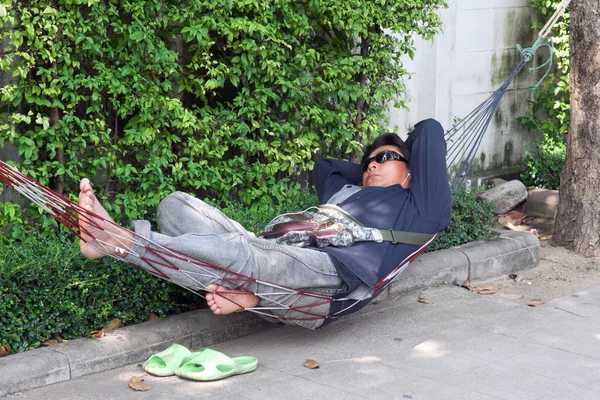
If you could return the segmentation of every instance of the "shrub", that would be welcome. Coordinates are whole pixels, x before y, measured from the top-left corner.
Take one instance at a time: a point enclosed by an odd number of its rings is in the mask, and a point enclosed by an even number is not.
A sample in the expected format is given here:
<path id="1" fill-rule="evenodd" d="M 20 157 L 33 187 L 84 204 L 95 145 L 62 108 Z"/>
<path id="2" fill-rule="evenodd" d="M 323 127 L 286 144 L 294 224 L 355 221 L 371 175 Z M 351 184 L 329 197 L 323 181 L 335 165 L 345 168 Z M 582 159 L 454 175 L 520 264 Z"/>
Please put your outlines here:
<path id="1" fill-rule="evenodd" d="M 312 1 L 200 0 L 164 1 L 129 0 L 4 0 L 0 7 L 0 42 L 7 41 L 0 56 L 0 71 L 12 71 L 14 79 L 0 89 L 5 117 L 0 124 L 0 147 L 6 141 L 16 146 L 23 161 L 21 171 L 60 193 L 76 193 L 79 178 L 90 177 L 116 220 L 149 219 L 161 198 L 177 189 L 222 201 L 233 198 L 247 204 L 262 198 L 274 204 L 292 196 L 301 196 L 294 179 L 313 166 L 313 154 L 348 156 L 362 147 L 361 143 L 385 131 L 385 110 L 391 102 L 401 107 L 407 73 L 400 60 L 403 55 L 413 56 L 415 35 L 430 40 L 442 25 L 435 11 L 446 4 L 445 0 L 385 1 L 361 0 L 350 2 L 331 0 Z"/>
<path id="2" fill-rule="evenodd" d="M 560 174 L 564 166 L 566 155 L 566 145 L 564 140 L 556 140 L 549 136 L 545 136 L 539 141 L 537 150 L 526 153 L 525 161 L 526 167 L 526 173 L 521 175 L 524 184 L 528 186 L 551 189 L 559 189 L 560 185 Z"/>
<path id="3" fill-rule="evenodd" d="M 38 347 L 42 341 L 57 332 L 67 339 L 79 337 L 105 326 L 112 318 L 118 318 L 125 324 L 132 324 L 144 321 L 150 312 L 162 315 L 180 312 L 198 304 L 198 297 L 166 281 L 158 279 L 141 270 L 109 258 L 90 260 L 80 255 L 77 243 L 64 235 L 44 238 L 34 234 L 27 234 L 19 241 L 10 241 L 0 235 L 0 344 L 9 344 L 16 352 Z"/>
<path id="4" fill-rule="evenodd" d="M 477 194 L 484 190 L 483 187 L 470 190 L 462 189 L 453 193 L 453 202 L 451 211 L 452 221 L 448 228 L 444 229 L 428 249 L 427 251 L 431 251 L 449 248 L 475 241 L 489 239 L 492 237 L 492 230 L 496 222 L 494 216 L 494 207 L 491 203 L 477 199 Z"/>

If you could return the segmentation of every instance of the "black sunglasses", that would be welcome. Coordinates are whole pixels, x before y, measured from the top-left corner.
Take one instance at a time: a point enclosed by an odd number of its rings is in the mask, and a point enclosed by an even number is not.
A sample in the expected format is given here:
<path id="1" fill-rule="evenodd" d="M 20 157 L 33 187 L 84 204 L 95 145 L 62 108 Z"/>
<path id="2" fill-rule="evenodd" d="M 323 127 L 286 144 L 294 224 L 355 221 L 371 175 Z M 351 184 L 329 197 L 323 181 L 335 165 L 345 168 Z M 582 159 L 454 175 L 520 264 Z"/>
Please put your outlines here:
<path id="1" fill-rule="evenodd" d="M 373 160 L 380 164 L 390 161 L 395 160 L 403 162 L 409 165 L 409 161 L 407 159 L 396 152 L 390 150 L 386 150 L 377 154 L 373 157 L 368 158 L 362 163 L 361 168 L 363 173 L 367 170 L 370 164 Z"/>

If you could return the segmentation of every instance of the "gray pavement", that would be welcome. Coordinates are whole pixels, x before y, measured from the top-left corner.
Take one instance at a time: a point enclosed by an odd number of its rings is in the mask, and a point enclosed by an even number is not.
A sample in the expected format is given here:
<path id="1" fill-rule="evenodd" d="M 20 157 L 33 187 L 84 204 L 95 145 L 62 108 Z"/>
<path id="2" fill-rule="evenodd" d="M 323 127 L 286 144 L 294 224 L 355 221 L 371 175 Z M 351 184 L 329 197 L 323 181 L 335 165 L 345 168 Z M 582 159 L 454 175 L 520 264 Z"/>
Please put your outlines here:
<path id="1" fill-rule="evenodd" d="M 208 384 L 183 382 L 178 378 L 147 378 L 153 387 L 149 395 L 161 398 L 184 398 L 212 393 L 211 397 L 234 396 L 250 399 L 256 393 L 265 393 L 264 398 L 300 398 L 317 396 L 321 390 L 327 390 L 330 397 L 395 398 L 400 388 L 406 387 L 406 398 L 432 398 L 423 385 L 438 396 L 443 396 L 441 378 L 449 376 L 447 369 L 454 373 L 474 373 L 473 377 L 485 375 L 484 364 L 472 361 L 479 358 L 471 354 L 482 349 L 463 352 L 458 344 L 476 340 L 475 344 L 495 346 L 495 339 L 507 340 L 505 332 L 486 332 L 495 313 L 509 309 L 511 313 L 502 312 L 499 316 L 509 316 L 515 313 L 525 317 L 538 315 L 526 309 L 499 303 L 494 308 L 490 302 L 461 289 L 445 288 L 438 292 L 443 300 L 431 306 L 416 303 L 409 291 L 428 286 L 460 284 L 467 279 L 474 281 L 496 277 L 536 266 L 539 261 L 540 244 L 536 236 L 523 232 L 504 232 L 498 240 L 473 243 L 457 248 L 425 254 L 412 264 L 377 300 L 381 304 L 374 304 L 355 316 L 348 317 L 321 330 L 312 332 L 293 327 L 279 327 L 247 312 L 219 318 L 204 310 L 119 329 L 98 340 L 80 339 L 49 348 L 38 349 L 0 359 L 0 396 L 12 394 L 33 398 L 67 398 L 64 394 L 73 393 L 73 399 L 92 398 L 101 392 L 103 399 L 148 394 L 134 393 L 125 384 L 129 375 L 143 373 L 135 366 L 151 355 L 177 342 L 193 350 L 209 346 L 232 356 L 244 354 L 258 356 L 261 367 L 250 375 Z M 508 398 L 464 384 L 443 385 L 444 390 L 492 398 Z M 315 371 L 309 371 L 301 365 L 306 358 L 316 358 L 323 367 Z M 508 366 L 493 364 L 492 374 L 502 375 Z M 533 322 L 523 318 L 524 327 L 533 327 Z M 516 348 L 523 347 L 524 341 L 517 337 Z M 289 393 L 277 395 L 289 383 Z M 433 366 L 436 361 L 442 362 L 441 369 Z M 507 345 L 500 342 L 501 354 Z M 485 307 L 477 313 L 472 307 Z"/>
<path id="2" fill-rule="evenodd" d="M 10 400 L 23 399 L 202 399 L 220 400 L 259 399 L 484 399 L 598 399 L 600 391 L 600 287 L 553 301 L 536 308 L 531 308 L 491 296 L 482 296 L 458 287 L 445 286 L 427 291 L 434 299 L 434 304 L 428 305 L 417 302 L 419 292 L 411 292 L 395 300 L 388 299 L 321 330 L 309 331 L 295 327 L 283 326 L 222 343 L 210 347 L 232 356 L 251 355 L 258 358 L 260 367 L 254 372 L 214 382 L 194 382 L 175 377 L 159 378 L 148 375 L 136 364 L 8 396 Z M 136 392 L 128 387 L 129 376 L 144 376 L 151 389 L 147 392 Z M 315 359 L 321 366 L 311 371 L 302 365 L 306 359 Z"/>

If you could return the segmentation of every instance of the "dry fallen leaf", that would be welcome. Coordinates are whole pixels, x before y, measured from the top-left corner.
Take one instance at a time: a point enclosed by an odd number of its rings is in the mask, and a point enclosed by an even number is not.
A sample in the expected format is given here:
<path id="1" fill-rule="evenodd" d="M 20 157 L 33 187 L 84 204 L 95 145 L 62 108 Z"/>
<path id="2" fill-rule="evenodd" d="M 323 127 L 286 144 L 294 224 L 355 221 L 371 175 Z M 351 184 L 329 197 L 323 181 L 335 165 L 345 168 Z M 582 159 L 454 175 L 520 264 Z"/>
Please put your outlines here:
<path id="1" fill-rule="evenodd" d="M 144 378 L 135 376 L 131 376 L 129 379 L 130 382 L 135 383 L 139 383 L 144 381 Z"/>
<path id="2" fill-rule="evenodd" d="M 91 335 L 97 338 L 103 338 L 105 334 L 105 330 L 104 329 L 100 329 L 102 330 L 99 330 L 91 332 Z"/>
<path id="3" fill-rule="evenodd" d="M 481 295 L 491 295 L 496 293 L 496 291 L 494 290 L 488 289 L 484 289 L 477 292 Z"/>
<path id="4" fill-rule="evenodd" d="M 469 287 L 470 290 L 476 293 L 480 293 L 480 292 L 485 290 L 489 291 L 493 291 L 494 287 L 494 285 L 489 283 L 485 283 L 485 284 L 474 285 Z"/>
<path id="5" fill-rule="evenodd" d="M 115 318 L 108 323 L 104 329 L 104 331 L 108 331 L 120 328 L 122 325 L 121 321 L 119 319 Z"/>
<path id="6" fill-rule="evenodd" d="M 147 385 L 141 382 L 131 382 L 133 383 L 129 383 L 129 387 L 137 391 L 143 391 L 143 392 L 147 391 L 151 389 L 150 386 Z"/>
<path id="7" fill-rule="evenodd" d="M 417 300 L 421 303 L 428 304 L 433 304 L 434 302 L 433 298 L 419 298 L 419 300 Z"/>
<path id="8" fill-rule="evenodd" d="M 319 364 L 315 360 L 311 359 L 307 359 L 304 364 L 305 367 L 311 369 L 315 369 L 319 368 Z"/>
<path id="9" fill-rule="evenodd" d="M 68 340 L 63 339 L 60 334 L 56 333 L 55 333 L 51 335 L 51 338 L 55 340 L 59 343 L 68 342 Z"/>
<path id="10" fill-rule="evenodd" d="M 513 280 L 517 278 L 518 275 L 516 274 L 509 274 L 509 278 L 513 279 Z"/>
<path id="11" fill-rule="evenodd" d="M 515 230 L 518 229 L 514 226 L 518 224 L 518 222 L 516 221 L 508 215 L 500 215 L 498 219 L 498 223 L 507 228 L 511 230 Z"/>
<path id="12" fill-rule="evenodd" d="M 59 341 L 55 340 L 45 339 L 47 340 L 43 340 L 40 344 L 40 346 L 44 347 L 57 345 Z"/>
<path id="13" fill-rule="evenodd" d="M 526 304 L 531 307 L 536 307 L 540 305 L 544 304 L 544 301 L 540 299 L 532 299 Z"/>
<path id="14" fill-rule="evenodd" d="M 469 280 L 465 280 L 462 285 L 462 287 L 469 288 L 470 286 L 470 282 Z"/>
<path id="15" fill-rule="evenodd" d="M 0 357 L 4 357 L 8 355 L 9 352 L 7 350 L 4 346 L 0 345 Z"/>
<path id="16" fill-rule="evenodd" d="M 512 223 L 519 224 L 520 224 L 523 219 L 526 218 L 526 214 L 523 213 L 518 211 L 513 210 L 506 213 L 506 215 L 510 217 L 514 222 Z"/>
<path id="17" fill-rule="evenodd" d="M 160 317 L 154 313 L 150 312 L 152 313 L 149 313 L 146 319 L 146 321 L 150 321 L 160 319 Z"/>

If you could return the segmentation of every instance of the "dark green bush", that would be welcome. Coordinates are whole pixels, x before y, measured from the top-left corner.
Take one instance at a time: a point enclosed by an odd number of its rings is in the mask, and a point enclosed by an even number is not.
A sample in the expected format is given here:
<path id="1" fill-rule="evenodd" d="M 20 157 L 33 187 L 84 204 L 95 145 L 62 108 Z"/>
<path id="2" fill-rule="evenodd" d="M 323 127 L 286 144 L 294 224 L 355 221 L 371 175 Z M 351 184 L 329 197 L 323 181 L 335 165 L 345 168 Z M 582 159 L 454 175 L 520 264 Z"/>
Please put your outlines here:
<path id="1" fill-rule="evenodd" d="M 102 328 L 113 318 L 119 318 L 125 325 L 143 322 L 151 311 L 160 315 L 181 312 L 199 304 L 198 297 L 166 281 L 158 279 L 139 269 L 109 258 L 89 260 L 80 255 L 77 243 L 65 235 L 43 238 L 36 234 L 27 234 L 19 241 L 10 241 L 0 236 L 0 344 L 9 344 L 16 352 L 39 346 L 40 342 L 57 332 L 67 339 L 80 337 L 94 330 Z"/>
<path id="2" fill-rule="evenodd" d="M 560 185 L 560 174 L 563 168 L 566 157 L 566 143 L 562 139 L 556 140 L 549 136 L 545 136 L 539 142 L 536 150 L 527 152 L 525 157 L 526 171 L 521 177 L 525 185 L 541 188 L 554 189 L 559 189 Z"/>
<path id="3" fill-rule="evenodd" d="M 451 211 L 452 217 L 452 223 L 445 229 L 444 229 L 428 249 L 427 251 L 431 251 L 449 248 L 475 241 L 489 239 L 493 236 L 492 229 L 496 223 L 493 211 L 494 207 L 490 202 L 477 200 L 477 194 L 484 190 L 482 187 L 470 190 L 462 189 L 453 194 L 453 202 Z"/>

